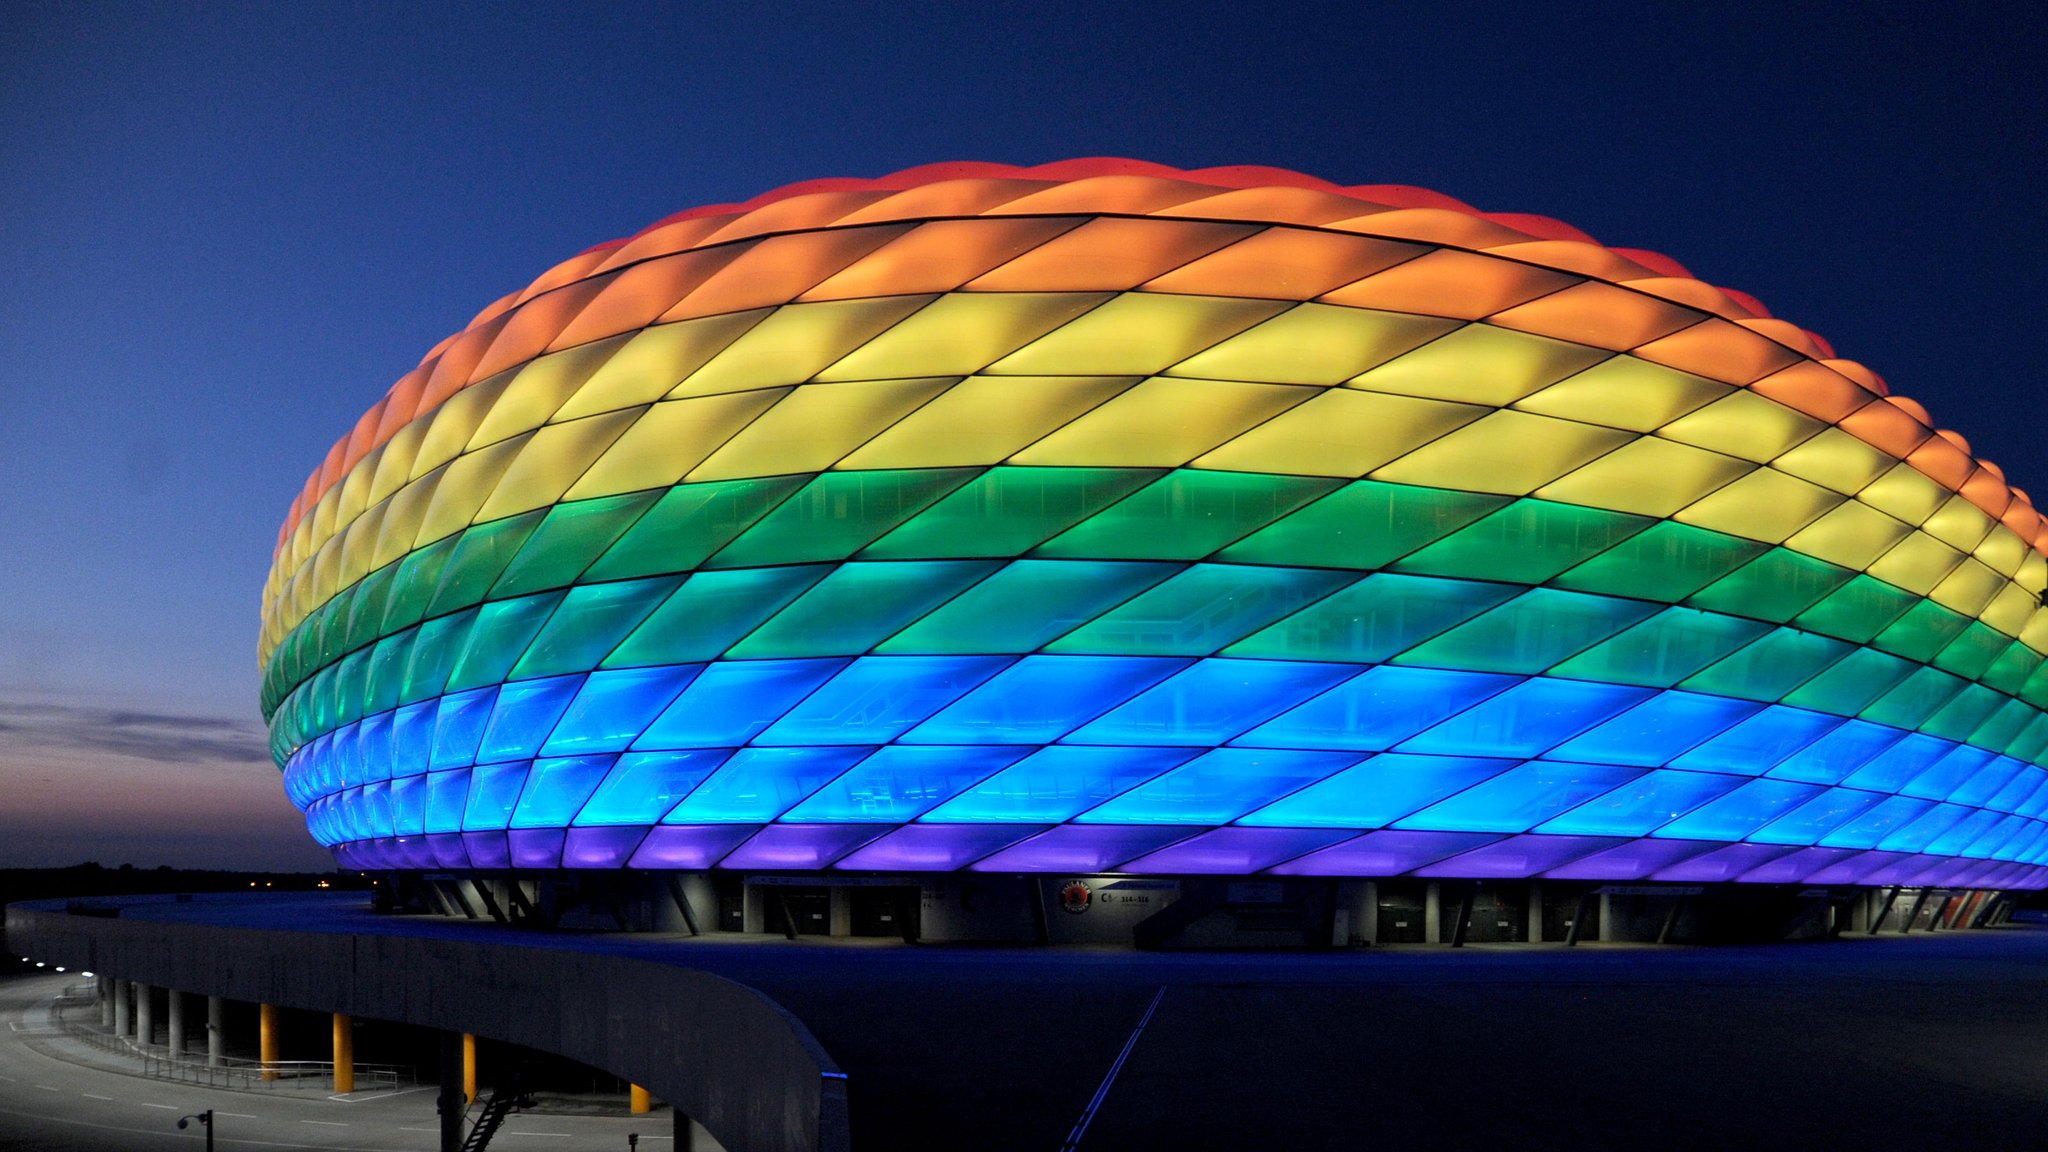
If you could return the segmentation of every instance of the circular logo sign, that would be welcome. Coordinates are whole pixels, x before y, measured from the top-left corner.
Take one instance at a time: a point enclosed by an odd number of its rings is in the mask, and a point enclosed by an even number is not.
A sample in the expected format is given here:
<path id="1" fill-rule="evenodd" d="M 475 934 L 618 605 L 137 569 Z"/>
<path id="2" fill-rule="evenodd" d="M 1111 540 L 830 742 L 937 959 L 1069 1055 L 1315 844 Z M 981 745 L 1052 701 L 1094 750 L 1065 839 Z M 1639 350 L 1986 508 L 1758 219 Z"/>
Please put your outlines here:
<path id="1" fill-rule="evenodd" d="M 1060 900 L 1062 909 L 1069 914 L 1079 914 L 1087 911 L 1090 906 L 1092 898 L 1091 890 L 1085 882 L 1073 881 L 1063 886 L 1060 891 Z"/>

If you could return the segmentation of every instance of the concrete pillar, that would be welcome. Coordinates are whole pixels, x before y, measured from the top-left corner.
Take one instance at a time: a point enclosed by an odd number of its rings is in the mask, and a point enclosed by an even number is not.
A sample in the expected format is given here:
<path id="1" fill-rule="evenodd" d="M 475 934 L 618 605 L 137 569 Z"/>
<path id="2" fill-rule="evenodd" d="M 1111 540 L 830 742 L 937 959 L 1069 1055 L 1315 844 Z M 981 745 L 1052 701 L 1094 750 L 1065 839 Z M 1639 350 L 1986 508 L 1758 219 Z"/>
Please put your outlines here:
<path id="1" fill-rule="evenodd" d="M 694 1152 L 700 1145 L 696 1138 L 696 1134 L 701 1128 L 679 1108 L 673 1108 L 672 1130 L 675 1152 Z"/>
<path id="2" fill-rule="evenodd" d="M 829 897 L 828 916 L 828 934 L 833 937 L 852 936 L 851 919 L 851 890 L 841 886 L 835 885 L 828 888 Z"/>
<path id="3" fill-rule="evenodd" d="M 224 1020 L 225 1010 L 223 998 L 216 996 L 207 996 L 207 1063 L 209 1067 L 221 1067 L 225 1061 L 225 1033 Z"/>
<path id="4" fill-rule="evenodd" d="M 184 1051 L 185 1043 L 185 1029 L 183 996 L 177 989 L 167 989 L 167 1044 L 170 1058 L 174 1061 L 181 1059 Z"/>
<path id="5" fill-rule="evenodd" d="M 763 886 L 748 884 L 743 886 L 742 907 L 743 931 L 750 934 L 760 933 L 768 931 L 766 907 L 768 894 Z"/>
<path id="6" fill-rule="evenodd" d="M 1358 916 L 1353 926 L 1353 937 L 1374 946 L 1378 946 L 1377 931 L 1379 917 L 1378 882 L 1368 881 L 1363 884 L 1363 892 Z"/>
<path id="7" fill-rule="evenodd" d="M 443 1033 L 440 1038 L 439 1053 L 439 1076 L 440 1090 L 436 1104 L 439 1116 L 440 1146 L 441 1152 L 459 1152 L 465 1138 L 464 1119 L 466 1104 L 461 1092 L 463 1046 L 461 1035 L 454 1033 Z"/>
<path id="8" fill-rule="evenodd" d="M 1607 942 L 1619 939 L 1612 912 L 1612 896 L 1603 892 L 1598 898 L 1599 922 L 1598 941 Z"/>
<path id="9" fill-rule="evenodd" d="M 1527 886 L 1526 928 L 1526 940 L 1531 943 L 1542 943 L 1544 938 L 1543 892 L 1541 883 L 1532 883 Z"/>
<path id="10" fill-rule="evenodd" d="M 96 978 L 96 986 L 98 991 L 101 1026 L 110 1030 L 114 1027 L 115 1013 L 115 987 L 117 982 L 111 977 L 101 976 Z"/>
<path id="11" fill-rule="evenodd" d="M 1372 907 L 1370 881 L 1342 880 L 1331 884 L 1333 907 L 1333 924 L 1332 945 L 1341 948 L 1360 942 L 1370 943 L 1368 920 Z"/>
<path id="12" fill-rule="evenodd" d="M 1441 894 L 1439 882 L 1432 881 L 1426 884 L 1424 913 L 1425 942 L 1434 944 L 1443 942 L 1441 927 Z"/>
<path id="13" fill-rule="evenodd" d="M 266 1003 L 259 1005 L 259 1057 L 261 1064 L 260 1078 L 266 1081 L 274 1081 L 280 1076 L 275 1066 L 279 1062 L 278 1006 Z"/>
<path id="14" fill-rule="evenodd" d="M 461 1040 L 462 1057 L 461 1072 L 461 1079 L 465 1105 L 474 1103 L 477 1096 L 477 1042 L 474 1034 L 463 1033 Z"/>
<path id="15" fill-rule="evenodd" d="M 115 1036 L 126 1037 L 132 1034 L 131 1022 L 130 989 L 128 980 L 117 978 L 113 982 L 113 995 L 114 1001 L 113 1022 Z"/>
<path id="16" fill-rule="evenodd" d="M 630 1110 L 634 1115 L 646 1114 L 652 1111 L 652 1100 L 651 1095 L 647 1089 L 636 1084 L 630 1086 Z"/>
<path id="17" fill-rule="evenodd" d="M 137 982 L 134 986 L 135 994 L 135 1031 L 137 1043 L 145 1047 L 152 1045 L 154 1041 L 153 989 L 149 985 Z"/>
<path id="18" fill-rule="evenodd" d="M 354 1089 L 354 1070 L 352 1018 L 345 1013 L 333 1013 L 332 1020 L 333 1087 L 336 1094 L 352 1093 Z"/>

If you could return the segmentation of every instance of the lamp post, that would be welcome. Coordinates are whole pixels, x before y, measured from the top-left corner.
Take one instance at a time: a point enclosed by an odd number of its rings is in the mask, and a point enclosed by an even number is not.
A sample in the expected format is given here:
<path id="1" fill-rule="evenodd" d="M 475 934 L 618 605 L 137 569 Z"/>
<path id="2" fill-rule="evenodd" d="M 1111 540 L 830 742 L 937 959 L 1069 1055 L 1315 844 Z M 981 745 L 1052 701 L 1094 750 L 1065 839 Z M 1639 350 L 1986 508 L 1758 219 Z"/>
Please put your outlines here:
<path id="1" fill-rule="evenodd" d="M 180 1117 L 176 1123 L 176 1127 L 181 1130 L 186 1129 L 191 1120 L 198 1120 L 204 1128 L 207 1152 L 214 1152 L 214 1111 L 209 1109 L 202 1112 Z"/>

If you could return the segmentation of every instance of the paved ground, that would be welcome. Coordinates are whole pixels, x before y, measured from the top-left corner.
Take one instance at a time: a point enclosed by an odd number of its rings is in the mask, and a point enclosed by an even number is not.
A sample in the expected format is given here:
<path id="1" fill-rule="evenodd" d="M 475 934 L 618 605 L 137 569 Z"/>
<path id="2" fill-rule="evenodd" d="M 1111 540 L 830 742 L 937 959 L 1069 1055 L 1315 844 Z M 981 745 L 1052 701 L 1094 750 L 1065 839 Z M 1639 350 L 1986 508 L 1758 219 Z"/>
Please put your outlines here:
<path id="1" fill-rule="evenodd" d="M 252 1092 L 213 1090 L 143 1078 L 125 1070 L 125 1063 L 54 1033 L 48 1022 L 50 1002 L 74 976 L 0 979 L 0 1150 L 7 1152 L 163 1152 L 204 1147 L 197 1122 L 180 1132 L 174 1125 L 180 1115 L 215 1109 L 218 1148 L 346 1149 L 361 1152 L 428 1152 L 438 1147 L 433 1088 L 335 1097 L 323 1090 Z M 512 1115 L 492 1147 L 531 1152 L 610 1152 L 626 1148 L 628 1132 L 641 1133 L 641 1146 L 658 1152 L 672 1146 L 668 1114 L 644 1118 L 531 1115 Z"/>
<path id="2" fill-rule="evenodd" d="M 1500 1142 L 1522 1149 L 1679 1145 L 1690 1148 L 2035 1149 L 2048 1145 L 2048 930 L 2038 926 L 1749 947 L 1515 946 L 1276 954 L 1152 954 L 1064 949 L 915 947 L 893 942 L 718 936 L 542 935 L 445 919 L 373 917 L 348 899 L 278 898 L 261 902 L 124 911 L 328 932 L 484 935 L 511 945 L 619 952 L 708 970 L 755 986 L 800 1016 L 848 1074 L 856 1149 L 1058 1150 L 1086 1115 L 1079 1149 L 1440 1149 Z"/>

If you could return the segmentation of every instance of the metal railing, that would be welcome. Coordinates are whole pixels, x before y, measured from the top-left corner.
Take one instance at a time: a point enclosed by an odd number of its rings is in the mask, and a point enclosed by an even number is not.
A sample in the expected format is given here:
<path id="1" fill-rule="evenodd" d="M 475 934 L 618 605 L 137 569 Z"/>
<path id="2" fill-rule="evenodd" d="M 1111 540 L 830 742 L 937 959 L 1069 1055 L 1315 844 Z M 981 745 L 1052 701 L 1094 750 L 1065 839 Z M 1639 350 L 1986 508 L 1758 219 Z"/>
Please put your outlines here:
<path id="1" fill-rule="evenodd" d="M 74 986 L 65 990 L 52 1004 L 52 1019 L 64 1035 L 103 1053 L 139 1061 L 141 1076 L 209 1087 L 263 1091 L 306 1086 L 307 1082 L 332 1081 L 335 1067 L 331 1061 L 264 1061 L 224 1056 L 215 1061 L 202 1054 L 174 1055 L 161 1046 L 141 1044 L 132 1039 L 104 1031 L 98 1026 L 69 1019 L 65 1010 L 86 1007 L 97 1009 L 97 996 Z M 403 1065 L 354 1064 L 356 1091 L 410 1087 L 417 1083 L 413 1069 Z"/>
<path id="2" fill-rule="evenodd" d="M 145 1049 L 135 1044 L 135 1054 L 141 1058 L 143 1076 L 210 1087 L 271 1091 L 283 1087 L 303 1086 L 307 1082 L 331 1084 L 334 1072 L 333 1062 L 311 1061 L 276 1061 L 268 1062 L 224 1056 L 218 1064 L 188 1054 L 175 1059 L 166 1051 Z M 355 1069 L 355 1092 L 406 1087 L 413 1083 L 412 1070 L 396 1066 L 356 1064 Z"/>

